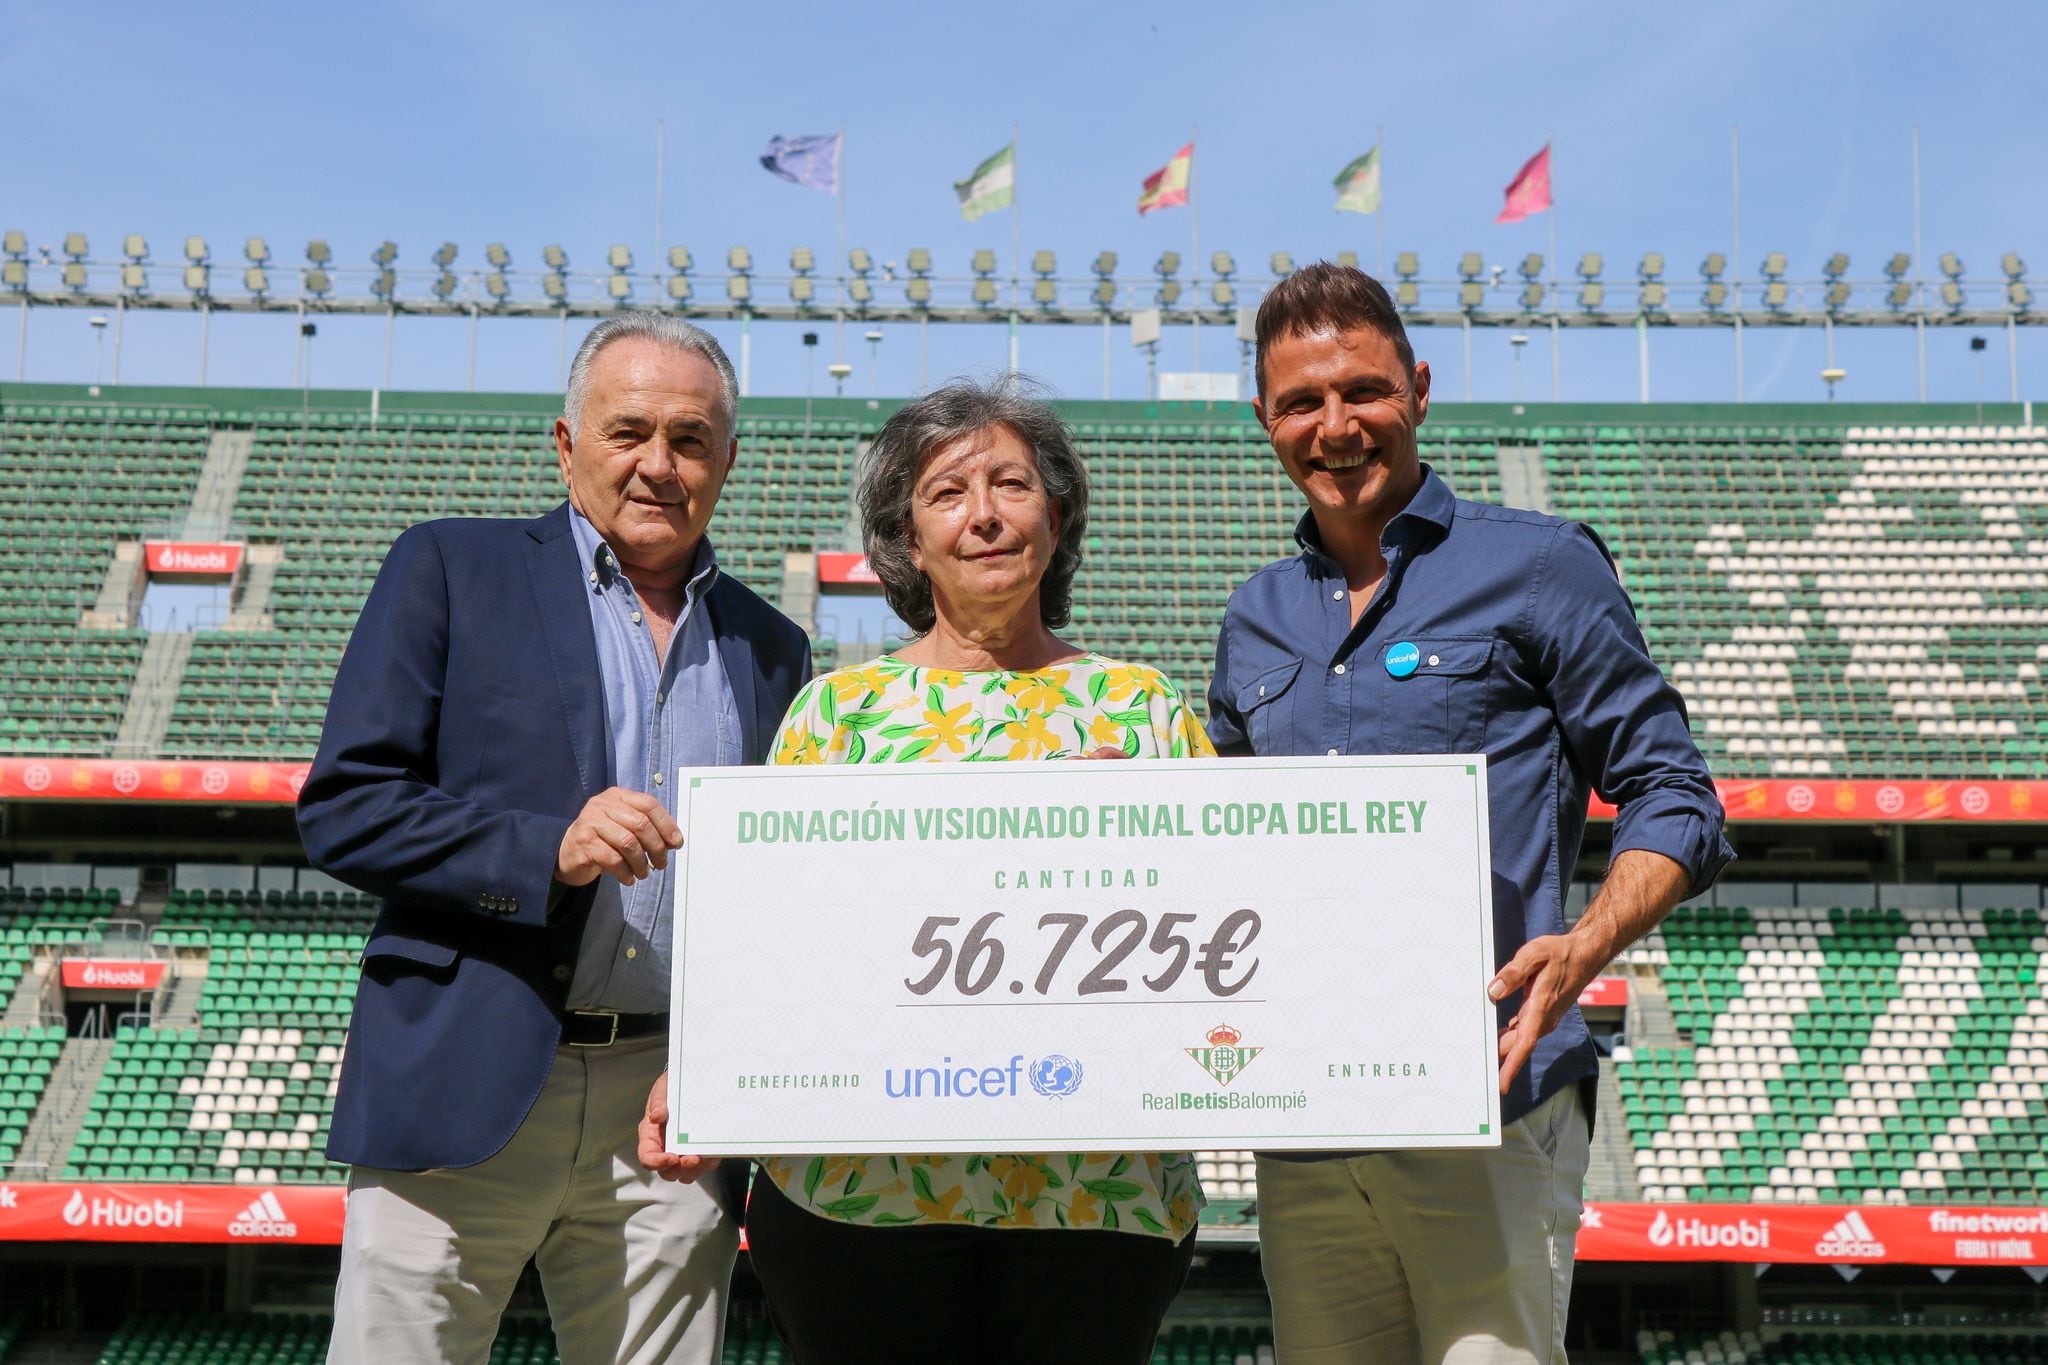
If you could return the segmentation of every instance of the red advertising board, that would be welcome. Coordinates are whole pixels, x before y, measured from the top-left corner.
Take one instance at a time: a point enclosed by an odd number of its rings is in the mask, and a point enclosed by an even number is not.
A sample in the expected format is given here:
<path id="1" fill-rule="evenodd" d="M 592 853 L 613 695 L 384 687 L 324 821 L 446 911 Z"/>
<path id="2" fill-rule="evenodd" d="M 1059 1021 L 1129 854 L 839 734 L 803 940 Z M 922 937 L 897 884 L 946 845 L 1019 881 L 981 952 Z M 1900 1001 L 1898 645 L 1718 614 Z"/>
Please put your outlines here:
<path id="1" fill-rule="evenodd" d="M 1934 1266 L 2048 1266 L 2048 1209 L 2028 1207 L 1972 1207 L 1787 1204 L 1588 1204 L 1577 1246 L 1577 1259 L 1616 1261 L 1725 1261 L 1773 1264 L 1904 1264 Z"/>
<path id="2" fill-rule="evenodd" d="M 1621 1008 L 1627 1005 L 1629 998 L 1628 983 L 1626 977 L 1602 976 L 1594 979 L 1581 993 L 1577 1002 L 1580 1008 Z"/>
<path id="3" fill-rule="evenodd" d="M 61 983 L 68 990 L 86 990 L 133 991 L 154 990 L 161 984 L 167 964 L 160 960 L 126 960 L 67 958 L 61 963 Z"/>
<path id="4" fill-rule="evenodd" d="M 36 798 L 66 800 L 198 801 L 220 803 L 292 803 L 310 771 L 307 763 L 134 761 L 52 758 L 0 758 L 0 798 Z"/>
<path id="5" fill-rule="evenodd" d="M 880 584 L 879 576 L 872 570 L 864 554 L 837 552 L 822 552 L 817 555 L 819 580 L 821 584 Z"/>
<path id="6" fill-rule="evenodd" d="M 289 1242 L 333 1245 L 341 1241 L 345 1188 L 332 1185 L 301 1186 L 109 1184 L 0 1183 L 0 1241 L 63 1241 L 237 1243 Z"/>
<path id="7" fill-rule="evenodd" d="M 144 542 L 147 572 L 154 575 L 232 576 L 239 566 L 244 548 L 240 543 L 212 542 L 184 542 L 153 540 Z"/>

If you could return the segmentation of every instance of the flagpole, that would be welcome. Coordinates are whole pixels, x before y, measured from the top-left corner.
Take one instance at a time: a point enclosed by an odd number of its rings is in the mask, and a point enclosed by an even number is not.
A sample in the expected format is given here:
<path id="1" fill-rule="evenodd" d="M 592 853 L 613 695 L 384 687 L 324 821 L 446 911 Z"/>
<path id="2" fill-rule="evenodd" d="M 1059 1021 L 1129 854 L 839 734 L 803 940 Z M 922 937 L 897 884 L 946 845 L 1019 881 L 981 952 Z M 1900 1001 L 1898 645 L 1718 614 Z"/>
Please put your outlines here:
<path id="1" fill-rule="evenodd" d="M 1921 196 L 1918 124 L 1911 128 L 1911 160 L 1913 207 L 1913 263 L 1915 278 L 1915 324 L 1918 400 L 1924 403 L 1927 397 L 1925 335 L 1926 302 L 1921 234 Z"/>
<path id="2" fill-rule="evenodd" d="M 1561 335 L 1559 322 L 1557 222 L 1558 212 L 1555 199 L 1555 162 L 1553 129 L 1546 144 L 1550 197 L 1549 244 L 1550 266 L 1550 296 L 1551 314 L 1550 321 L 1553 380 L 1553 402 L 1561 402 Z"/>
<path id="3" fill-rule="evenodd" d="M 1011 147 L 1012 243 L 1011 302 L 1009 324 L 1009 368 L 1014 373 L 1020 369 L 1020 332 L 1019 321 L 1021 262 L 1021 211 L 1016 181 L 1018 145 L 1021 137 L 1021 123 L 1013 123 L 1013 135 Z"/>
<path id="4" fill-rule="evenodd" d="M 1732 297 L 1734 320 L 1735 379 L 1737 403 L 1744 401 L 1743 340 L 1741 288 L 1739 125 L 1731 126 L 1731 218 L 1733 270 Z"/>
<path id="5" fill-rule="evenodd" d="M 1198 125 L 1191 126 L 1189 167 L 1188 171 L 1188 205 L 1190 209 L 1191 238 L 1190 245 L 1190 279 L 1193 293 L 1192 356 L 1191 367 L 1196 373 L 1200 373 L 1201 299 L 1200 295 L 1198 210 L 1196 191 L 1196 169 L 1198 134 Z"/>
<path id="6" fill-rule="evenodd" d="M 1384 279 L 1385 271 L 1384 240 L 1384 125 L 1376 125 L 1375 161 L 1380 187 L 1380 203 L 1375 207 L 1376 235 L 1376 278 Z"/>
<path id="7" fill-rule="evenodd" d="M 662 261 L 664 230 L 664 215 L 665 119 L 658 118 L 656 130 L 655 205 L 654 223 L 655 231 L 655 250 L 652 269 L 658 281 Z"/>
<path id="8" fill-rule="evenodd" d="M 835 362 L 844 362 L 845 313 L 846 304 L 844 274 L 847 251 L 846 209 L 846 177 L 845 140 L 846 126 L 844 122 L 839 126 L 836 186 L 838 249 L 834 275 L 838 293 L 836 313 Z"/>

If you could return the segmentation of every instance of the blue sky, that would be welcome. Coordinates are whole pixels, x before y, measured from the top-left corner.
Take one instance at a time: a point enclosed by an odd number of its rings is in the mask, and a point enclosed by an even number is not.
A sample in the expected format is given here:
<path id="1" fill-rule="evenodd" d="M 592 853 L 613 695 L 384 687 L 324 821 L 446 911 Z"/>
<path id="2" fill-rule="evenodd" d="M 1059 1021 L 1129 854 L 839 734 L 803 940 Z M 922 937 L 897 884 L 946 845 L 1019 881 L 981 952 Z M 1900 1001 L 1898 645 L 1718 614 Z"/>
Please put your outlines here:
<path id="1" fill-rule="evenodd" d="M 1266 3 L 728 5 L 361 4 L 341 7 L 79 5 L 10 0 L 0 7 L 0 224 L 50 244 L 79 229 L 109 258 L 124 232 L 141 232 L 163 262 L 194 232 L 234 266 L 244 236 L 265 235 L 285 266 L 317 235 L 353 266 L 388 236 L 415 268 L 446 238 L 472 267 L 496 239 L 526 268 L 555 240 L 585 269 L 621 240 L 645 263 L 654 247 L 654 120 L 667 120 L 666 236 L 715 266 L 734 242 L 777 266 L 797 244 L 834 254 L 834 201 L 766 175 L 754 160 L 769 136 L 846 128 L 849 240 L 896 261 L 919 244 L 955 273 L 978 246 L 1009 254 L 1008 216 L 963 223 L 949 187 L 1019 126 L 1023 249 L 1053 248 L 1066 275 L 1112 248 L 1129 274 L 1190 241 L 1186 211 L 1136 216 L 1137 185 L 1198 128 L 1201 252 L 1225 247 L 1247 265 L 1283 248 L 1302 260 L 1348 248 L 1373 261 L 1374 220 L 1332 212 L 1331 176 L 1385 127 L 1387 253 L 1414 249 L 1438 277 L 1467 249 L 1505 265 L 1549 246 L 1546 220 L 1495 226 L 1502 185 L 1554 133 L 1560 257 L 1603 251 L 1611 279 L 1658 249 L 1679 277 L 1730 242 L 1729 128 L 1741 125 L 1744 268 L 1781 249 L 1806 276 L 1838 249 L 1861 277 L 1913 241 L 1908 129 L 1920 126 L 1925 259 L 1956 250 L 1979 277 L 2016 249 L 2048 291 L 2048 122 L 2035 69 L 2048 40 L 2048 7 L 2030 0 L 1939 7 L 1898 3 Z M 294 343 L 289 319 L 217 316 L 208 375 L 215 384 L 289 385 Z M 1669 401 L 1733 397 L 1732 344 L 1717 332 L 1653 337 L 1652 396 Z M 478 387 L 530 391 L 558 387 L 554 323 L 499 321 L 481 329 Z M 1822 337 L 1782 330 L 1750 333 L 1745 366 L 1751 399 L 1821 399 Z M 1844 400 L 1911 399 L 1916 387 L 1911 332 L 1837 333 Z M 125 327 L 124 381 L 180 384 L 197 378 L 198 322 L 190 314 L 132 314 Z M 1638 389 L 1633 332 L 1566 333 L 1561 390 L 1568 400 L 1633 400 Z M 398 326 L 396 387 L 462 388 L 467 366 L 467 324 L 414 319 Z M 1034 327 L 1024 333 L 1023 366 L 1075 398 L 1102 392 L 1100 333 Z M 382 376 L 382 322 L 329 319 L 316 343 L 315 384 L 367 388 Z M 83 312 L 48 310 L 30 319 L 28 378 L 91 380 L 95 345 Z M 867 346 L 849 336 L 850 393 L 913 391 L 918 375 L 915 329 L 889 327 L 872 377 Z M 1005 364 L 1000 326 L 932 328 L 928 374 L 985 373 Z M 798 327 L 761 325 L 753 334 L 753 392 L 802 393 L 806 374 Z M 1962 333 L 1928 334 L 1929 397 L 1969 400 L 1975 373 Z M 1507 399 L 1514 381 L 1505 331 L 1477 332 L 1469 388 L 1478 399 Z M 1467 390 L 1457 333 L 1416 335 L 1445 399 Z M 2048 328 L 2020 334 L 2022 396 L 2048 396 Z M 1110 344 L 1112 396 L 1141 397 L 1145 366 L 1119 328 Z M 1550 394 L 1549 338 L 1537 332 L 1524 359 L 1523 394 Z M 2007 394 L 2007 341 L 1992 331 L 1984 358 L 1985 397 Z M 1169 333 L 1161 368 L 1189 368 L 1186 331 Z M 1234 345 L 1209 331 L 1204 368 L 1230 368 Z M 0 325 L 0 377 L 15 374 L 14 318 Z"/>

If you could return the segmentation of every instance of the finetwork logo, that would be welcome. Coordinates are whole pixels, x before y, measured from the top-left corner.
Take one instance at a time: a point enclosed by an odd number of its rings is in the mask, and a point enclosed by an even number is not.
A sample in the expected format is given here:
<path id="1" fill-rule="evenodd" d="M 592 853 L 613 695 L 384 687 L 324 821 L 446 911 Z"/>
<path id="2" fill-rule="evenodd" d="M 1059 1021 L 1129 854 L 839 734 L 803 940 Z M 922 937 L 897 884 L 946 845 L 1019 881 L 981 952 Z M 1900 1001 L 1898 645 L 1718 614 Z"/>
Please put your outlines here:
<path id="1" fill-rule="evenodd" d="M 1753 1220 L 1739 1217 L 1731 1221 L 1709 1221 L 1700 1217 L 1684 1216 L 1674 1220 L 1666 1211 L 1660 1210 L 1647 1231 L 1647 1238 L 1652 1245 L 1661 1248 L 1675 1245 L 1680 1247 L 1768 1249 L 1770 1243 L 1770 1219 Z"/>
<path id="2" fill-rule="evenodd" d="M 1836 1259 L 1857 1258 L 1883 1258 L 1886 1254 L 1886 1246 L 1878 1240 L 1859 1211 L 1852 1210 L 1829 1229 L 1815 1246 L 1815 1255 Z"/>
<path id="3" fill-rule="evenodd" d="M 242 1211 L 227 1227 L 230 1237 L 247 1238 L 297 1238 L 298 1228 L 287 1216 L 275 1192 L 266 1192 Z"/>
<path id="4" fill-rule="evenodd" d="M 0 1210 L 14 1210 L 19 1208 L 19 1198 L 18 1193 L 13 1187 L 0 1183 Z"/>

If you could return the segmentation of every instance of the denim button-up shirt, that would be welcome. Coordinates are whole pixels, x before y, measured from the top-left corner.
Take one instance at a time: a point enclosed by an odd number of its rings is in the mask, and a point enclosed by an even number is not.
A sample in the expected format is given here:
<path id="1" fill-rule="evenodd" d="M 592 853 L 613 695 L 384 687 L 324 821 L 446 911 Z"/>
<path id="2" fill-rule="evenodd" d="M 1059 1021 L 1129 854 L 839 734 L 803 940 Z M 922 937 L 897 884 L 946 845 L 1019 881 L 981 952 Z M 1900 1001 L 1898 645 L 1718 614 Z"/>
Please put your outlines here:
<path id="1" fill-rule="evenodd" d="M 1654 664 L 1606 548 L 1588 528 L 1555 517 L 1462 500 L 1425 464 L 1421 487 L 1382 535 L 1386 577 L 1354 626 L 1344 570 L 1321 549 L 1312 514 L 1296 528 L 1300 555 L 1265 567 L 1238 589 L 1226 610 L 1210 692 L 1210 734 L 1219 754 L 1281 755 L 1483 753 L 1488 759 L 1495 944 L 1502 965 L 1529 939 L 1564 931 L 1564 904 L 1587 820 L 1589 787 L 1618 807 L 1612 847 L 1660 852 L 1685 868 L 1695 894 L 1708 888 L 1734 853 L 1724 838 L 1724 811 L 1688 726 L 1683 701 Z M 1503 1101 L 1503 1122 L 1513 1122 L 1556 1092 L 1597 1072 L 1597 1057 L 1576 1006 L 1535 1051 Z M 1519 993 L 1498 1007 L 1503 1026 L 1520 1003 Z"/>

